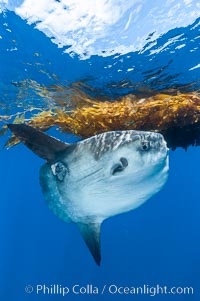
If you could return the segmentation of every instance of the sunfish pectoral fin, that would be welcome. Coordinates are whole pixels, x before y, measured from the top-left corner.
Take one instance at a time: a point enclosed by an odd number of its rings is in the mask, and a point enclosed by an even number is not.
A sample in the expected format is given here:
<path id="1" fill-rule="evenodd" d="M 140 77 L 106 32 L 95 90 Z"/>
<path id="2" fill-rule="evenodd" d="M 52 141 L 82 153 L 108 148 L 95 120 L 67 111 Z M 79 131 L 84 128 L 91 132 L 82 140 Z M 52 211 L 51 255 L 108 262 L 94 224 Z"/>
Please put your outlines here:
<path id="1" fill-rule="evenodd" d="M 47 135 L 41 131 L 34 128 L 25 124 L 7 124 L 8 127 L 14 134 L 22 142 L 30 149 L 36 154 L 49 162 L 54 161 L 56 158 L 57 154 L 63 151 L 70 146 L 68 144 L 60 141 L 48 135 Z"/>
<path id="2" fill-rule="evenodd" d="M 101 254 L 100 237 L 100 233 L 101 223 L 95 223 L 90 222 L 92 223 L 78 223 L 78 226 L 82 236 L 94 259 L 98 266 L 99 264 L 100 266 L 101 258 Z"/>

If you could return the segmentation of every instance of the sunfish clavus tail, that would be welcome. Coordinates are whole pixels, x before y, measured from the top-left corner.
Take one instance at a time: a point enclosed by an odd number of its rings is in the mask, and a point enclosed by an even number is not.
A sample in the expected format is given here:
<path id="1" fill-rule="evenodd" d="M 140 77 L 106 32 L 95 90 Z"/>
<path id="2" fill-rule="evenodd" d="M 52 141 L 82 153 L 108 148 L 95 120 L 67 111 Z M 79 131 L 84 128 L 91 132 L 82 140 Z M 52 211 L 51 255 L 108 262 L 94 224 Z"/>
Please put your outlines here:
<path id="1" fill-rule="evenodd" d="M 68 144 L 49 136 L 38 130 L 24 124 L 9 124 L 8 127 L 23 143 L 35 153 L 47 162 L 40 169 L 40 181 L 43 193 L 48 206 L 59 218 L 67 222 L 73 222 L 77 224 L 82 235 L 87 245 L 97 264 L 100 265 L 101 258 L 100 247 L 100 230 L 102 222 L 106 219 L 112 216 L 135 209 L 160 190 L 166 182 L 168 174 L 168 149 L 165 140 L 161 134 L 151 132 L 127 130 L 128 131 L 115 131 L 103 133 L 73 144 Z"/>

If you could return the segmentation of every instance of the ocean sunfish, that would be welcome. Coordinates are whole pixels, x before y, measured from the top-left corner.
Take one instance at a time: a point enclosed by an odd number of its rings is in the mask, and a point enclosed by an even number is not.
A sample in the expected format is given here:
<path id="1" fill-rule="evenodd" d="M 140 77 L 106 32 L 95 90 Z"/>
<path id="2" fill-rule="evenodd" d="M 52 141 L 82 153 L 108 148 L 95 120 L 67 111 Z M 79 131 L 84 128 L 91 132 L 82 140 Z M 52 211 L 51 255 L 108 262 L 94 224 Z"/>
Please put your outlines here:
<path id="1" fill-rule="evenodd" d="M 43 193 L 48 206 L 59 218 L 66 222 L 72 222 L 76 223 L 96 263 L 100 265 L 101 258 L 100 245 L 100 228 L 103 221 L 109 217 L 135 209 L 160 190 L 167 180 L 169 167 L 168 162 L 168 149 L 165 141 L 162 135 L 158 133 L 131 130 L 106 132 L 78 142 L 73 144 L 68 144 L 54 138 L 34 128 L 24 124 L 9 124 L 8 127 L 24 144 L 40 157 L 46 160 L 46 164 L 41 167 L 40 174 L 40 181 Z"/>

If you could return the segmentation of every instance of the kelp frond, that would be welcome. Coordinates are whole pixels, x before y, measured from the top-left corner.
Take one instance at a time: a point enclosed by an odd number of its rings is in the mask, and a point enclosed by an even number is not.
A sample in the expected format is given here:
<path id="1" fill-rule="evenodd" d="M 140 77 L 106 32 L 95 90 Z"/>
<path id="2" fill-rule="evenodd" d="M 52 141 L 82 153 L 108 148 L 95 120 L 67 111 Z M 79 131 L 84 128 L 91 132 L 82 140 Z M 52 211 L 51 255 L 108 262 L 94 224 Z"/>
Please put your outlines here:
<path id="1" fill-rule="evenodd" d="M 65 106 L 57 106 L 49 110 L 45 110 L 33 115 L 29 118 L 21 117 L 20 122 L 24 122 L 45 132 L 49 128 L 56 126 L 64 133 L 72 133 L 84 138 L 107 131 L 118 130 L 139 130 L 154 131 L 162 133 L 165 137 L 170 147 L 175 148 L 178 146 L 186 147 L 191 144 L 194 145 L 200 145 L 200 98 L 199 93 L 179 93 L 178 95 L 160 94 L 145 98 L 139 99 L 135 95 L 129 94 L 116 101 L 97 101 L 83 96 L 77 106 L 70 110 Z M 18 142 L 16 139 L 8 140 L 6 147 L 10 147 Z M 17 123 L 15 118 L 14 122 Z"/>

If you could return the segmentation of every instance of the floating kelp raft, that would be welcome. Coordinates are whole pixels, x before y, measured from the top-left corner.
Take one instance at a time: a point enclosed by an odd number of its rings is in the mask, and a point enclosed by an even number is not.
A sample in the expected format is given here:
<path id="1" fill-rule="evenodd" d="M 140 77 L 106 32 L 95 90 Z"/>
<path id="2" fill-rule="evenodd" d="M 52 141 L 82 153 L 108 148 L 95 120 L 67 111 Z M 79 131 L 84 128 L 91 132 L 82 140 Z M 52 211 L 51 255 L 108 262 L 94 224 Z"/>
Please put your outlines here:
<path id="1" fill-rule="evenodd" d="M 17 117 L 13 123 L 25 122 L 27 124 L 44 131 L 56 126 L 64 133 L 71 133 L 79 136 L 83 139 L 99 133 L 116 130 L 143 130 L 159 132 L 163 134 L 170 148 L 174 149 L 178 147 L 186 148 L 190 145 L 196 146 L 200 145 L 200 95 L 194 92 L 192 93 L 178 93 L 177 95 L 159 94 L 149 97 L 139 98 L 132 94 L 129 94 L 115 101 L 98 101 L 82 95 L 81 100 L 76 103 L 72 109 L 67 106 L 59 104 L 52 108 L 47 110 L 43 110 L 27 118 L 23 115 Z M 18 141 L 15 137 L 11 137 L 5 146 L 9 147 L 18 143 Z M 8 121 L 10 116 L 0 116 L 0 118 Z M 6 125 L 3 126 L 6 132 Z"/>

